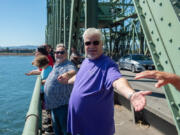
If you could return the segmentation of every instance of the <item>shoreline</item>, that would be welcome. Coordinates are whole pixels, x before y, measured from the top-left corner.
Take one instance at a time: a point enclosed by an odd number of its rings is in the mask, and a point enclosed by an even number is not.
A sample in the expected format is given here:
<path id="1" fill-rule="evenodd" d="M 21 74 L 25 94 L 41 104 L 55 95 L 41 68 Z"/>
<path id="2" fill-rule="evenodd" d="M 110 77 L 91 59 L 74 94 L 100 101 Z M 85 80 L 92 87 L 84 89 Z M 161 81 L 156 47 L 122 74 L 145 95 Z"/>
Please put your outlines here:
<path id="1" fill-rule="evenodd" d="M 0 53 L 0 56 L 33 56 L 35 54 L 33 53 Z"/>

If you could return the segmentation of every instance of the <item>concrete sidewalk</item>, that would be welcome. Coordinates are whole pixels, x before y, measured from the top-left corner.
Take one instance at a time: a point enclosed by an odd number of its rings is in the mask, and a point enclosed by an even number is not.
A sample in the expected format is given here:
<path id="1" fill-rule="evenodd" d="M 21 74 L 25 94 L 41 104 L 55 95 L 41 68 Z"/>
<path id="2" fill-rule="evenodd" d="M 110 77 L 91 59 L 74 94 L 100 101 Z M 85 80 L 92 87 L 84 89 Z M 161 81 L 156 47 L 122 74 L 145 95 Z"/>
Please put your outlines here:
<path id="1" fill-rule="evenodd" d="M 166 135 L 162 133 L 153 127 L 148 125 L 138 124 L 133 124 L 133 122 L 132 113 L 125 107 L 121 105 L 115 105 L 114 109 L 116 110 L 114 110 L 115 114 L 114 116 L 115 122 L 115 135 Z"/>

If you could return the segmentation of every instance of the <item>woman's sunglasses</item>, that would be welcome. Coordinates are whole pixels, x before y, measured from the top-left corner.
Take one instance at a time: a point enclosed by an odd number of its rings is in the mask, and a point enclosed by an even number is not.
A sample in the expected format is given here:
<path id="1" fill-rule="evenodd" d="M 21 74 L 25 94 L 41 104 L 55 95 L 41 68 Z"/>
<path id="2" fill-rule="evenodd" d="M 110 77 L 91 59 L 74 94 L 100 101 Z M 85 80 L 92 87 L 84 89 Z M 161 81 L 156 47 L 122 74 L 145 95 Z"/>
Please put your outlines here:
<path id="1" fill-rule="evenodd" d="M 87 47 L 88 46 L 92 44 L 96 46 L 99 45 L 100 42 L 98 41 L 94 41 L 92 42 L 88 41 L 84 43 Z"/>

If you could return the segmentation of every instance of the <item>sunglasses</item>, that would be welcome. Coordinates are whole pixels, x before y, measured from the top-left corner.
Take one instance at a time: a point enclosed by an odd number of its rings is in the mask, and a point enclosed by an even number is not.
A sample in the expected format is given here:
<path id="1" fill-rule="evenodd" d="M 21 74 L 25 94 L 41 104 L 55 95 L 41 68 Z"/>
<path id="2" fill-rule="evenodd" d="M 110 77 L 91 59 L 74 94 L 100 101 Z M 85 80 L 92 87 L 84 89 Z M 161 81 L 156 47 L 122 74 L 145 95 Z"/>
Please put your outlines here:
<path id="1" fill-rule="evenodd" d="M 92 42 L 88 41 L 84 43 L 87 47 L 88 46 L 92 44 L 96 46 L 99 45 L 100 42 L 98 41 L 94 41 Z"/>
<path id="2" fill-rule="evenodd" d="M 61 54 L 61 55 L 65 54 L 65 51 L 57 51 L 53 53 L 57 54 Z"/>

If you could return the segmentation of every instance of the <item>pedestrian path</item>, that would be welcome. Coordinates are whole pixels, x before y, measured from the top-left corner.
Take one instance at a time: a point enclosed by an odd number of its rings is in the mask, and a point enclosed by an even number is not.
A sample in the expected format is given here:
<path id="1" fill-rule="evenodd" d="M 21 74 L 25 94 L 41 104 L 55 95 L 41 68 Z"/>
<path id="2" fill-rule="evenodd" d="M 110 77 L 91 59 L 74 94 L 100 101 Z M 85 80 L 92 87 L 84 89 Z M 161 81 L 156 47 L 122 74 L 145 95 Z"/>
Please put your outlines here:
<path id="1" fill-rule="evenodd" d="M 121 105 L 115 105 L 114 107 L 115 111 L 114 109 L 115 115 L 114 114 L 115 124 L 115 135 L 164 135 L 166 134 L 162 133 L 155 128 L 150 125 L 140 123 L 134 124 L 133 122 L 132 113 L 125 107 Z"/>

